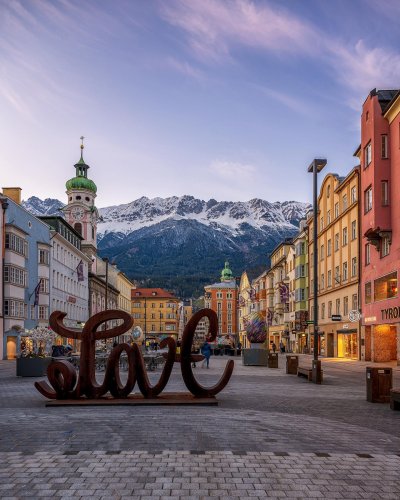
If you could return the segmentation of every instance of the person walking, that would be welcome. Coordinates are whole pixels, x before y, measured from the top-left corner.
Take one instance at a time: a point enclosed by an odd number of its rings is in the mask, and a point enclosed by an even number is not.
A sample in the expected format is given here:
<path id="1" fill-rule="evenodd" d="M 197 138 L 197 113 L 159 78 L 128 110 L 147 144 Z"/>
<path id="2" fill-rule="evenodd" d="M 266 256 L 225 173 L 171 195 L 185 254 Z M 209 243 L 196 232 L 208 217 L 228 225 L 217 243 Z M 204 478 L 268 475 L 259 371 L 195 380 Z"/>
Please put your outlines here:
<path id="1" fill-rule="evenodd" d="M 211 347 L 207 340 L 206 340 L 202 346 L 201 348 L 201 352 L 204 357 L 205 357 L 202 364 L 202 368 L 204 368 L 205 363 L 208 370 L 209 366 L 209 361 L 211 354 Z"/>
<path id="2" fill-rule="evenodd" d="M 276 347 L 277 349 L 275 342 L 272 343 L 272 348 L 274 354 L 276 351 Z"/>
<path id="3" fill-rule="evenodd" d="M 279 346 L 281 354 L 283 354 L 285 349 L 284 345 L 282 341 L 280 341 Z"/>

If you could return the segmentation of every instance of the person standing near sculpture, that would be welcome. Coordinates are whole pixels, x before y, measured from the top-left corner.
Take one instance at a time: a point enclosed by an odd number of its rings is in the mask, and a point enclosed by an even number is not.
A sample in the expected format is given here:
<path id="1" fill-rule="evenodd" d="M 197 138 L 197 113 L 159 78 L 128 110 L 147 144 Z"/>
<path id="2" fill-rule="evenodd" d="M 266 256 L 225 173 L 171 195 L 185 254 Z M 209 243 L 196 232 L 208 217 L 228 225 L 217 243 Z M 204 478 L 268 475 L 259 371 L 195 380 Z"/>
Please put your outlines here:
<path id="1" fill-rule="evenodd" d="M 207 340 L 206 340 L 202 346 L 201 348 L 201 352 L 204 357 L 205 357 L 203 361 L 202 368 L 204 368 L 205 363 L 208 370 L 209 366 L 209 361 L 211 354 L 211 347 Z"/>

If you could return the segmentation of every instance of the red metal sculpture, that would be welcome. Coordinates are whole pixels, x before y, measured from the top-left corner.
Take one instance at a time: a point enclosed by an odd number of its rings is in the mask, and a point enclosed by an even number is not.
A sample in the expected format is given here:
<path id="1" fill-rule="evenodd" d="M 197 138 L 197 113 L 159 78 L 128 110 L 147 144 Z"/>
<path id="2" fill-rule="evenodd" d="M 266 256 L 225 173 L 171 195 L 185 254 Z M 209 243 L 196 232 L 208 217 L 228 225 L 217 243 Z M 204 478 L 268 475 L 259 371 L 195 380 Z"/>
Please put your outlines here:
<path id="1" fill-rule="evenodd" d="M 168 347 L 165 364 L 158 382 L 153 387 L 149 382 L 142 353 L 137 345 L 120 344 L 113 348 L 107 361 L 104 379 L 102 384 L 97 384 L 95 372 L 95 351 L 96 341 L 116 337 L 125 333 L 132 327 L 133 321 L 128 313 L 118 310 L 105 311 L 94 315 L 86 323 L 82 332 L 71 331 L 63 325 L 63 320 L 66 314 L 58 311 L 51 314 L 49 322 L 52 329 L 60 336 L 81 341 L 81 350 L 78 376 L 72 364 L 65 360 L 54 361 L 48 366 L 47 374 L 50 385 L 45 381 L 36 382 L 35 386 L 39 392 L 48 398 L 61 400 L 98 399 L 104 397 L 109 391 L 114 398 L 127 398 L 137 382 L 139 389 L 145 398 L 155 398 L 163 391 L 169 380 L 175 360 L 180 363 L 183 380 L 186 386 L 193 395 L 198 398 L 215 396 L 226 386 L 232 374 L 234 364 L 234 360 L 229 360 L 225 368 L 223 375 L 217 384 L 211 387 L 204 387 L 197 382 L 192 371 L 191 364 L 194 360 L 198 361 L 204 357 L 191 354 L 194 335 L 197 324 L 204 317 L 208 317 L 210 325 L 208 341 L 214 341 L 218 330 L 218 322 L 216 313 L 209 309 L 203 309 L 192 316 L 183 333 L 181 344 L 181 355 L 176 355 L 176 341 L 171 337 L 165 338 L 160 344 L 161 348 Z M 124 386 L 121 382 L 119 368 L 120 357 L 124 351 L 128 357 L 128 377 Z M 122 324 L 108 330 L 97 331 L 102 324 L 112 321 L 122 321 Z"/>

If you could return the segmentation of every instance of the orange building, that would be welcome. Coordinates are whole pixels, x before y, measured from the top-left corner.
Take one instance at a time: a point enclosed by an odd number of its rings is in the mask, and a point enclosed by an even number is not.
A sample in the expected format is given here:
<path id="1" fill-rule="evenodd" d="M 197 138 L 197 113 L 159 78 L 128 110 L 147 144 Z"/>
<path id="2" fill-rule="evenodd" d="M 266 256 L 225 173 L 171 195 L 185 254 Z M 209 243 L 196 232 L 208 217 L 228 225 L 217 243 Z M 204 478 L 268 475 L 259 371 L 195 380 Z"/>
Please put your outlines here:
<path id="1" fill-rule="evenodd" d="M 163 335 L 171 335 L 177 338 L 179 321 L 178 316 L 179 299 L 169 292 L 160 288 L 137 288 L 131 290 L 131 299 L 133 323 L 133 327 L 139 326 L 146 338 L 157 338 Z"/>
<path id="2" fill-rule="evenodd" d="M 238 340 L 237 317 L 237 304 L 238 288 L 235 280 L 229 267 L 229 263 L 225 261 L 225 266 L 221 274 L 221 282 L 206 286 L 205 287 L 205 307 L 214 310 L 218 316 L 219 330 L 218 335 L 223 337 L 228 335 L 237 342 Z"/>

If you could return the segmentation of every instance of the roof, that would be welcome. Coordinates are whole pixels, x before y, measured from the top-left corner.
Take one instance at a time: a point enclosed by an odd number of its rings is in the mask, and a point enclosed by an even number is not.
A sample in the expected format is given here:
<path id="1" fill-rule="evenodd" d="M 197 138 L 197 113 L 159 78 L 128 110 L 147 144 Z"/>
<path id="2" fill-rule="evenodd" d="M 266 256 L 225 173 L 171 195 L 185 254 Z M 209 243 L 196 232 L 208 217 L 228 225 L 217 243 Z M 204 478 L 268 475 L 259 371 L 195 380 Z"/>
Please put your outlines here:
<path id="1" fill-rule="evenodd" d="M 225 282 L 215 283 L 211 285 L 207 285 L 203 288 L 207 289 L 211 289 L 210 288 L 214 289 L 223 288 L 237 288 L 237 285 L 235 280 L 231 280 L 233 281 Z"/>
<path id="2" fill-rule="evenodd" d="M 377 95 L 378 96 L 378 100 L 381 107 L 383 114 L 389 108 L 392 102 L 397 96 L 399 93 L 399 89 L 377 90 L 375 88 L 375 92 L 373 91 L 370 93 L 373 95 Z M 375 93 L 373 94 L 371 93 L 373 92 Z"/>
<path id="3" fill-rule="evenodd" d="M 179 300 L 171 293 L 161 288 L 136 288 L 131 290 L 131 297 L 132 299 L 137 298 L 170 298 Z"/>

